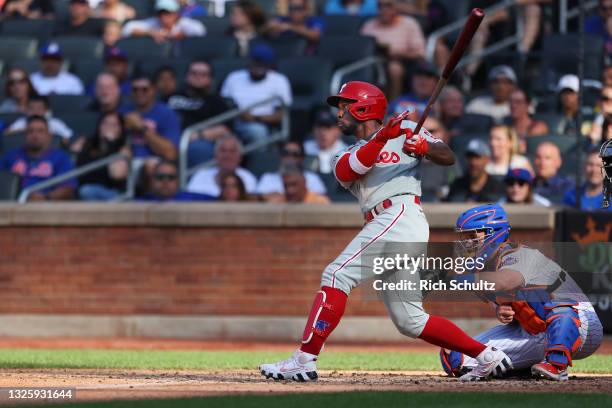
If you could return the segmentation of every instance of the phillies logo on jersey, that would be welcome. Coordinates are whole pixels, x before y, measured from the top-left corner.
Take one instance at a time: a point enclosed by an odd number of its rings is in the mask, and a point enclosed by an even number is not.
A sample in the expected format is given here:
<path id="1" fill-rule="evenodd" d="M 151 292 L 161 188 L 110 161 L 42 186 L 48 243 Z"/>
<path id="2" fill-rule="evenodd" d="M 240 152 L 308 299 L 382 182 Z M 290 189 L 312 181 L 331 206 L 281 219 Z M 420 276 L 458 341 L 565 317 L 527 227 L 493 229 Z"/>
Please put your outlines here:
<path id="1" fill-rule="evenodd" d="M 400 158 L 398 154 L 394 152 L 382 151 L 377 158 L 376 163 L 381 163 L 385 164 L 392 163 L 394 164 L 399 162 Z"/>

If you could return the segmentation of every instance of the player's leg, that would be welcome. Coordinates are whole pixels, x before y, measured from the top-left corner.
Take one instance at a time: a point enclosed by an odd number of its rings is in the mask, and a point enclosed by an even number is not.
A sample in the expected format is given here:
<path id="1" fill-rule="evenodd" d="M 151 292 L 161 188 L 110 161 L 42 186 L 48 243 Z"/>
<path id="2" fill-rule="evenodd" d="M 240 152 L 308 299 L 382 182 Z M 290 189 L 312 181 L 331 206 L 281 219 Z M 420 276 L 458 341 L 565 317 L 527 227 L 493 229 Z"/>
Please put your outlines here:
<path id="1" fill-rule="evenodd" d="M 545 337 L 543 333 L 538 335 L 532 335 L 523 330 L 519 324 L 516 322 L 509 324 L 496 326 L 477 335 L 475 339 L 484 344 L 501 350 L 511 359 L 513 366 L 513 370 L 518 370 L 530 368 L 534 363 L 539 362 L 543 358 L 545 345 Z M 460 376 L 471 370 L 478 365 L 478 361 L 474 358 L 457 351 L 450 349 L 442 349 L 440 353 L 441 362 L 444 370 L 451 376 Z"/>
<path id="2" fill-rule="evenodd" d="M 353 239 L 336 259 L 326 267 L 322 276 L 321 289 L 316 293 L 303 334 L 301 347 L 287 360 L 271 364 L 264 364 L 260 366 L 260 370 L 265 377 L 277 379 L 293 379 L 297 381 L 308 381 L 317 379 L 316 366 L 316 360 L 326 340 L 341 320 L 350 291 L 371 275 L 365 269 L 362 257 L 365 251 L 385 241 L 390 241 L 397 238 L 394 233 L 400 220 L 406 213 L 405 205 L 400 202 L 394 205 L 365 225 L 358 235 Z"/>
<path id="3" fill-rule="evenodd" d="M 584 358 L 593 353 L 600 346 L 602 335 L 602 327 L 596 314 L 592 310 L 587 311 L 578 309 L 578 304 L 559 302 L 549 302 L 545 307 L 547 311 L 547 319 L 546 340 L 544 360 L 534 365 L 531 370 L 534 375 L 557 381 L 563 381 L 568 379 L 567 366 L 571 366 L 574 358 Z"/>

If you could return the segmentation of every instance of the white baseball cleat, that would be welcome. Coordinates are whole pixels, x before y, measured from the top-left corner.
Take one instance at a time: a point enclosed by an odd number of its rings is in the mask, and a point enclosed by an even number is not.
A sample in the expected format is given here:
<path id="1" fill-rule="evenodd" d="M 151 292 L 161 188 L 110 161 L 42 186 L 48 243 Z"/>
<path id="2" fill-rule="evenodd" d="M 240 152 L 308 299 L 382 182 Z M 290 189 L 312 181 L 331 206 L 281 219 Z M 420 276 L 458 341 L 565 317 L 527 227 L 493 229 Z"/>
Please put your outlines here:
<path id="1" fill-rule="evenodd" d="M 489 379 L 491 376 L 496 377 L 501 377 L 509 370 L 513 368 L 510 358 L 502 351 L 488 345 L 476 358 L 478 360 L 479 364 L 470 371 L 459 378 L 460 381 L 480 381 Z"/>
<path id="2" fill-rule="evenodd" d="M 297 350 L 296 350 L 289 359 L 275 363 L 269 364 L 264 364 L 259 367 L 261 374 L 267 378 L 271 378 L 275 380 L 291 380 L 299 382 L 316 381 L 318 377 L 316 366 L 316 362 L 317 356 Z"/>

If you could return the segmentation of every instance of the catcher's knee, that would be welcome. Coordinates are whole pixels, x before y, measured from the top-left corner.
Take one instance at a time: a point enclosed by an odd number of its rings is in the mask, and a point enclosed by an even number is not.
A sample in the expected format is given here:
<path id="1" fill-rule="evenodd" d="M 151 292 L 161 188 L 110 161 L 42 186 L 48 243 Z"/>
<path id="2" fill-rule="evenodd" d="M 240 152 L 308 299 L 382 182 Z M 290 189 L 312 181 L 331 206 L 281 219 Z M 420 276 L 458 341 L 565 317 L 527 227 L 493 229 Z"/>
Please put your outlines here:
<path id="1" fill-rule="evenodd" d="M 443 368 L 446 373 L 450 376 L 459 377 L 465 373 L 463 369 L 464 356 L 462 353 L 455 351 L 448 351 L 442 348 L 440 350 L 440 360 Z"/>
<path id="2" fill-rule="evenodd" d="M 413 338 L 417 338 L 422 332 L 429 317 L 429 316 L 423 309 L 413 308 L 414 310 L 406 314 L 395 314 L 391 316 L 393 323 L 401 334 Z"/>

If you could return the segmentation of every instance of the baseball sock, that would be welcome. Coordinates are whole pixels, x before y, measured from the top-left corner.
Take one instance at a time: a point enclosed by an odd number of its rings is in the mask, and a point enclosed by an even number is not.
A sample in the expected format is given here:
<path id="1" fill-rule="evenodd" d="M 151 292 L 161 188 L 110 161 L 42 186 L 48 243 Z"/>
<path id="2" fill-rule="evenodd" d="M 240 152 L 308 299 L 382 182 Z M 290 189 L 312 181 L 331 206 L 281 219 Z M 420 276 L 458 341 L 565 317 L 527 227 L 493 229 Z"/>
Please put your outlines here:
<path id="1" fill-rule="evenodd" d="M 320 289 L 325 294 L 324 301 L 322 295 L 318 293 L 313 304 L 304 333 L 303 343 L 300 349 L 301 351 L 315 355 L 319 354 L 323 345 L 327 338 L 339 323 L 343 315 L 347 299 L 346 293 L 338 289 L 325 286 Z M 314 329 L 311 327 L 314 322 Z"/>
<path id="2" fill-rule="evenodd" d="M 453 323 L 445 318 L 430 315 L 430 316 L 419 338 L 427 342 L 443 348 L 460 352 L 474 358 L 476 358 L 487 346 L 475 340 Z"/>

